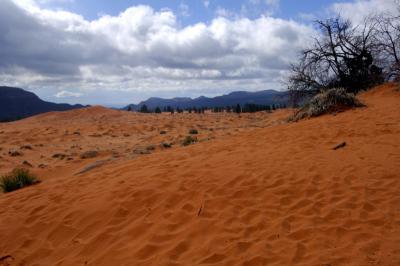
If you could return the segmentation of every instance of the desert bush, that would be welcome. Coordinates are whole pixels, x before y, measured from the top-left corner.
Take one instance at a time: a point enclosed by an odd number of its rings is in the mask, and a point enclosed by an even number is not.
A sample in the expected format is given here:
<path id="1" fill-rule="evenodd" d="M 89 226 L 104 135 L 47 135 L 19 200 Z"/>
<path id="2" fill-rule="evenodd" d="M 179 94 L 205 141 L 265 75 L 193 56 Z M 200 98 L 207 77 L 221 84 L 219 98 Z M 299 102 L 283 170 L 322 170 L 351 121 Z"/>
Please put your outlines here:
<path id="1" fill-rule="evenodd" d="M 359 101 L 358 101 L 354 94 L 345 92 L 347 91 L 343 88 L 338 88 L 334 89 L 331 89 L 318 94 L 311 99 L 308 103 L 291 117 L 290 116 L 289 121 L 297 121 L 306 118 L 319 116 L 323 114 L 330 113 L 339 112 L 351 108 L 365 106 Z"/>
<path id="2" fill-rule="evenodd" d="M 144 155 L 151 154 L 151 152 L 156 150 L 156 145 L 150 144 L 152 145 L 144 146 L 140 146 L 136 147 L 133 151 L 134 154 L 140 155 Z"/>
<path id="3" fill-rule="evenodd" d="M 147 146 L 146 149 L 148 151 L 154 151 L 156 148 L 156 146 L 152 144 L 152 145 Z"/>
<path id="4" fill-rule="evenodd" d="M 11 157 L 23 156 L 24 154 L 22 152 L 15 150 L 11 150 L 10 149 L 9 154 Z"/>
<path id="5" fill-rule="evenodd" d="M 190 129 L 192 130 L 189 130 L 189 134 L 193 135 L 197 135 L 198 134 L 198 130 L 194 129 Z"/>
<path id="6" fill-rule="evenodd" d="M 97 157 L 99 153 L 96 151 L 87 151 L 83 153 L 82 153 L 80 157 L 82 159 L 86 159 L 93 158 Z"/>
<path id="7" fill-rule="evenodd" d="M 197 142 L 197 138 L 190 136 L 185 136 L 187 137 L 183 140 L 182 144 L 183 146 L 187 146 L 193 144 Z"/>
<path id="8" fill-rule="evenodd" d="M 22 163 L 22 165 L 29 167 L 33 167 L 33 165 L 26 160 L 25 159 Z"/>
<path id="9" fill-rule="evenodd" d="M 165 142 L 160 145 L 164 148 L 171 148 L 172 146 L 172 144 L 170 143 Z"/>
<path id="10" fill-rule="evenodd" d="M 0 178 L 0 186 L 4 193 L 11 192 L 22 188 L 28 186 L 33 185 L 39 182 L 39 181 L 36 176 L 30 173 L 28 169 L 16 168 L 18 169 L 14 169 L 11 173 L 5 175 Z"/>
<path id="11" fill-rule="evenodd" d="M 28 145 L 24 145 L 20 147 L 20 149 L 27 150 L 32 150 L 32 146 Z"/>
<path id="12" fill-rule="evenodd" d="M 56 153 L 58 154 L 54 154 L 52 157 L 52 158 L 56 158 L 62 160 L 66 157 L 68 156 L 66 154 Z"/>
<path id="13" fill-rule="evenodd" d="M 141 147 L 138 147 L 134 149 L 133 152 L 135 154 L 139 155 L 143 155 L 150 154 L 151 152 L 145 148 Z"/>

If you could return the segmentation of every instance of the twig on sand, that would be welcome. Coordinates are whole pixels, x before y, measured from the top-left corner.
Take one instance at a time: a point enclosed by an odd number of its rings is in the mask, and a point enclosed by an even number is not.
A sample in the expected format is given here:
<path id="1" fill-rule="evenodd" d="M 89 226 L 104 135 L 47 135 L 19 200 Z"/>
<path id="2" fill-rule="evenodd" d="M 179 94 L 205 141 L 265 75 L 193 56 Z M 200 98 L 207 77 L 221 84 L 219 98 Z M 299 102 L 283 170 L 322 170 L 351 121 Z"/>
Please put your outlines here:
<path id="1" fill-rule="evenodd" d="M 200 216 L 201 215 L 204 208 L 205 203 L 203 202 L 199 209 L 197 216 Z"/>
<path id="2" fill-rule="evenodd" d="M 346 142 L 343 142 L 339 144 L 334 147 L 333 150 L 337 150 L 341 148 L 344 148 L 346 146 Z"/>
<path id="3" fill-rule="evenodd" d="M 0 262 L 3 262 L 9 259 L 11 260 L 15 260 L 14 259 L 11 255 L 6 255 L 1 257 L 0 258 Z"/>
<path id="4" fill-rule="evenodd" d="M 80 171 L 75 174 L 76 175 L 82 174 L 92 170 L 94 169 L 102 166 L 110 160 L 100 160 L 102 161 L 97 161 L 88 165 L 85 167 Z"/>

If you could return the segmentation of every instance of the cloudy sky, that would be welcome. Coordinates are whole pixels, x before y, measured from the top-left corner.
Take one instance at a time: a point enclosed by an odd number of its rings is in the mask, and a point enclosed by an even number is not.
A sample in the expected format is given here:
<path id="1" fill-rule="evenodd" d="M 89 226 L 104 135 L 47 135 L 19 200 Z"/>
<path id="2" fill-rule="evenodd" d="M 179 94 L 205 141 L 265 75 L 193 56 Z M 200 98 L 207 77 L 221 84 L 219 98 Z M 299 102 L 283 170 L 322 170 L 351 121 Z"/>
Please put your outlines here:
<path id="1" fill-rule="evenodd" d="M 130 103 L 134 103 L 152 96 L 168 97 L 183 96 L 195 97 L 200 95 L 213 96 L 236 90 L 284 89 L 283 81 L 290 63 L 295 60 L 299 50 L 308 44 L 313 33 L 312 20 L 331 16 L 338 13 L 357 21 L 370 12 L 378 12 L 393 9 L 395 0 L 242 0 L 151 0 L 147 1 L 131 0 L 0 0 L 0 85 L 17 86 L 34 92 L 44 99 L 56 102 L 63 102 L 120 106 Z"/>

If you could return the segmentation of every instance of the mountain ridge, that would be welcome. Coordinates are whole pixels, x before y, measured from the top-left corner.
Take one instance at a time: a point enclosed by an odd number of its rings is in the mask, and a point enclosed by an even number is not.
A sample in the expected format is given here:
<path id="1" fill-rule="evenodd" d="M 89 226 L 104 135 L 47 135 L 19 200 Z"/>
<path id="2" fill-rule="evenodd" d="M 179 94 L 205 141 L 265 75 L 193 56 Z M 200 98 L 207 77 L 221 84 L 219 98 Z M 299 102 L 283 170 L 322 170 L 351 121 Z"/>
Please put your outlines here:
<path id="1" fill-rule="evenodd" d="M 53 111 L 64 111 L 82 108 L 86 106 L 78 104 L 74 105 L 63 103 L 58 103 L 48 102 L 41 99 L 35 94 L 31 92 L 24 90 L 20 88 L 5 86 L 0 86 L 0 121 L 12 121 L 22 119 L 39 114 L 48 112 Z"/>
<path id="2" fill-rule="evenodd" d="M 185 97 L 164 98 L 156 97 L 152 97 L 137 104 L 130 104 L 121 109 L 126 110 L 140 110 L 141 106 L 146 105 L 149 109 L 154 109 L 157 107 L 163 108 L 169 106 L 175 108 L 189 108 L 194 107 L 198 108 L 205 107 L 220 107 L 233 106 L 238 104 L 242 105 L 247 104 L 270 105 L 276 104 L 283 105 L 287 105 L 288 101 L 288 92 L 284 91 L 268 90 L 264 90 L 253 92 L 241 91 L 236 91 L 226 94 L 214 97 L 199 96 L 195 98 Z"/>

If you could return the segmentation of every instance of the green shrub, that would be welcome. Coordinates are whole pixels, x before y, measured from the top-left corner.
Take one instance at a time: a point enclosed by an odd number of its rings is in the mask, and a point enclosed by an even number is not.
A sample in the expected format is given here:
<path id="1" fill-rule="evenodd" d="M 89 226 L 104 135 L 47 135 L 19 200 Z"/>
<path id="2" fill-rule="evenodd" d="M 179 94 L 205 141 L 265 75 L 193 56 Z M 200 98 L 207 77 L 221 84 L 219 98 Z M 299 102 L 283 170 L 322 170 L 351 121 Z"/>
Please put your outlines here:
<path id="1" fill-rule="evenodd" d="M 11 173 L 5 175 L 0 178 L 0 187 L 3 191 L 5 193 L 17 190 L 27 186 L 33 185 L 39 182 L 39 181 L 36 176 L 30 173 L 29 171 L 30 170 L 17 168 L 18 169 L 14 169 Z"/>
<path id="2" fill-rule="evenodd" d="M 187 146 L 193 144 L 197 142 L 197 138 L 195 138 L 191 136 L 187 136 L 183 141 L 182 144 L 183 146 Z"/>
<path id="3" fill-rule="evenodd" d="M 190 129 L 192 130 L 189 130 L 189 134 L 193 135 L 197 135 L 198 134 L 198 130 L 194 129 Z"/>
<path id="4" fill-rule="evenodd" d="M 290 116 L 289 121 L 297 121 L 305 118 L 314 117 L 329 113 L 333 113 L 356 107 L 360 107 L 364 106 L 361 102 L 357 100 L 354 94 L 347 93 L 345 89 L 341 88 L 337 88 L 335 89 L 331 89 L 318 94 L 311 99 L 307 104 L 291 117 Z"/>

